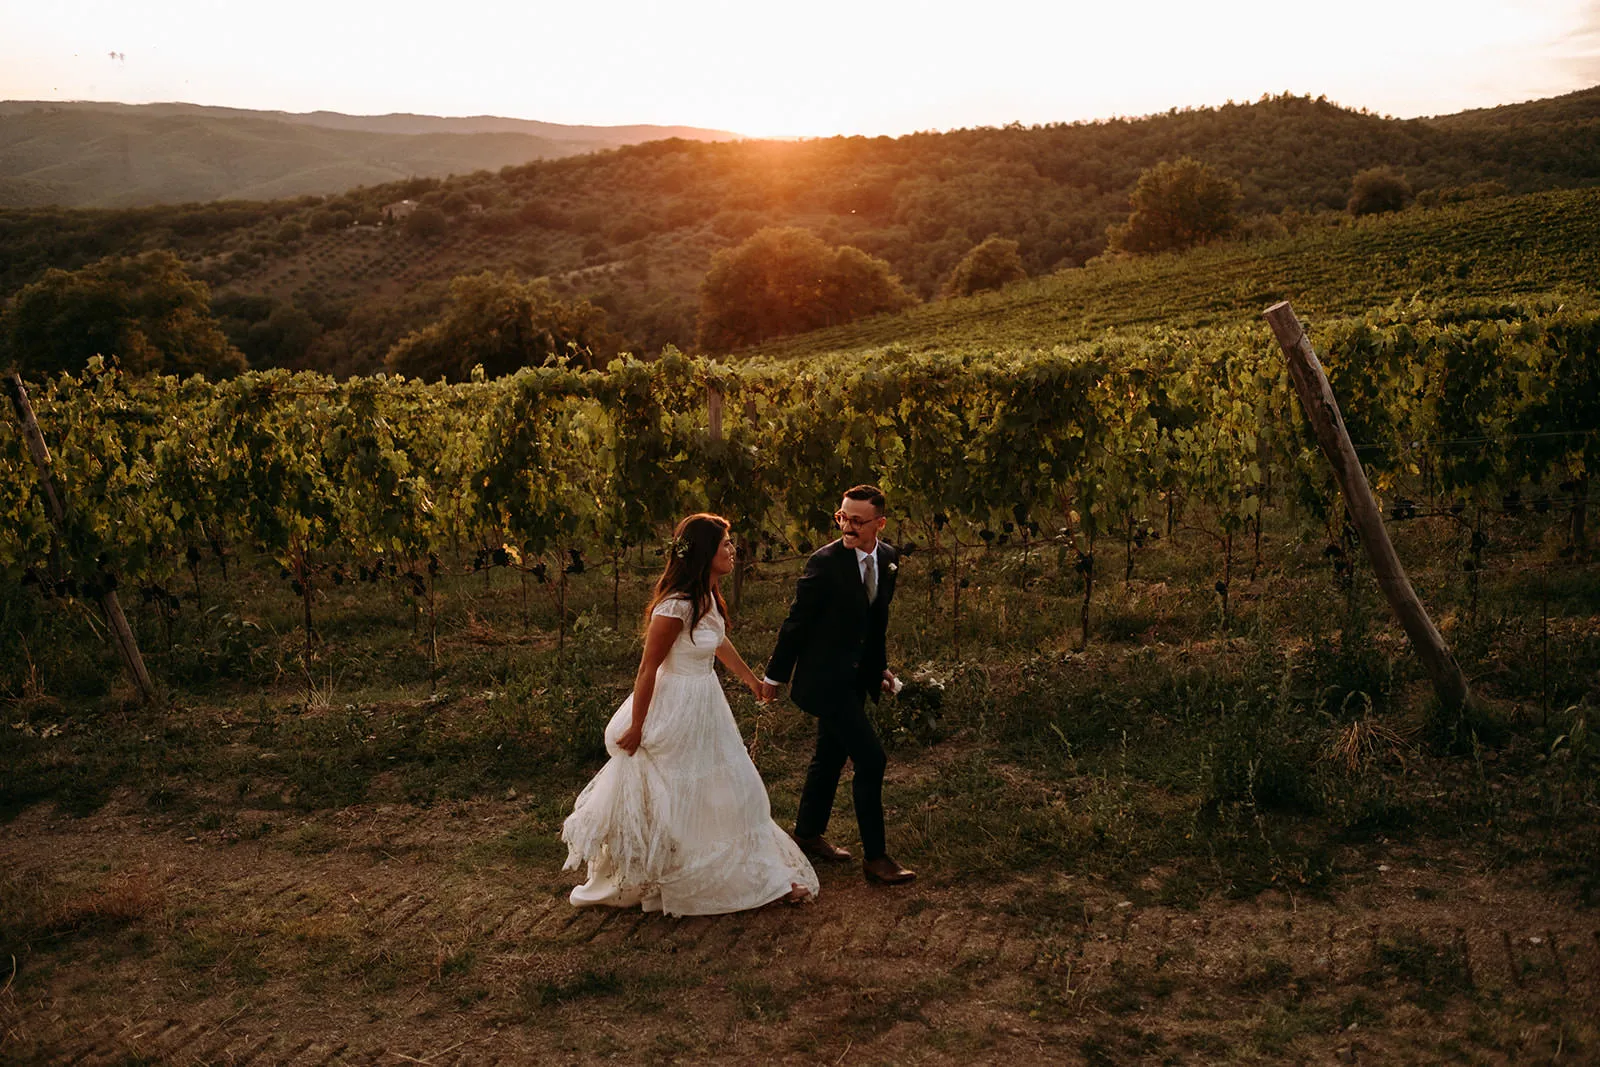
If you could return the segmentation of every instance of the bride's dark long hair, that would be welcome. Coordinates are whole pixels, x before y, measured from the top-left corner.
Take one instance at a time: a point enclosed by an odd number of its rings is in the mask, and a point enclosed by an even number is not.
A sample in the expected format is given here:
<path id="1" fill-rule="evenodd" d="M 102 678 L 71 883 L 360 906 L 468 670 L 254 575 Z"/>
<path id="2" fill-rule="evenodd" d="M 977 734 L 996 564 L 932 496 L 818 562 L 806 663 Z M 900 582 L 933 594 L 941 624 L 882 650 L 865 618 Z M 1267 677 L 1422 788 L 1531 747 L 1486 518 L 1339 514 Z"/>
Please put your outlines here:
<path id="1" fill-rule="evenodd" d="M 673 538 L 666 550 L 666 567 L 656 583 L 645 613 L 646 626 L 655 607 L 665 600 L 680 595 L 688 598 L 693 607 L 692 616 L 688 629 L 692 642 L 694 628 L 714 607 L 726 621 L 728 616 L 725 603 L 712 575 L 712 564 L 732 524 L 716 514 L 698 513 L 684 518 L 675 529 Z"/>

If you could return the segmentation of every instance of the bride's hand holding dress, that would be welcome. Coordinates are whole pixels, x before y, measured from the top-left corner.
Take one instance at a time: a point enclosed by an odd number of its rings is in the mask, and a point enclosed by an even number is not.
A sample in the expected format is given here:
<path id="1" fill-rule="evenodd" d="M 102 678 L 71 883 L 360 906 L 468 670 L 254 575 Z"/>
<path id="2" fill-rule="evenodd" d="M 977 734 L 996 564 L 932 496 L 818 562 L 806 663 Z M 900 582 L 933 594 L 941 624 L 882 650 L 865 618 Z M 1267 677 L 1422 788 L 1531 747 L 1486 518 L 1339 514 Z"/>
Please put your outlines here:
<path id="1" fill-rule="evenodd" d="M 656 673 L 669 654 L 677 638 L 684 628 L 684 620 L 670 614 L 653 614 L 647 631 L 640 666 L 636 676 L 632 696 L 633 715 L 630 726 L 616 739 L 617 746 L 630 756 L 634 755 L 642 742 L 643 726 L 654 691 Z"/>
<path id="2" fill-rule="evenodd" d="M 561 833 L 569 848 L 568 869 L 587 864 L 588 880 L 571 893 L 576 905 L 640 906 L 679 915 L 717 914 L 743 910 L 779 900 L 815 896 L 819 887 L 815 872 L 788 834 L 771 819 L 769 798 L 740 734 L 711 661 L 716 658 L 760 696 L 766 690 L 727 639 L 724 619 L 715 607 L 698 618 L 688 597 L 671 597 L 655 606 L 632 695 L 620 706 L 605 730 L 610 760 L 582 791 Z"/>

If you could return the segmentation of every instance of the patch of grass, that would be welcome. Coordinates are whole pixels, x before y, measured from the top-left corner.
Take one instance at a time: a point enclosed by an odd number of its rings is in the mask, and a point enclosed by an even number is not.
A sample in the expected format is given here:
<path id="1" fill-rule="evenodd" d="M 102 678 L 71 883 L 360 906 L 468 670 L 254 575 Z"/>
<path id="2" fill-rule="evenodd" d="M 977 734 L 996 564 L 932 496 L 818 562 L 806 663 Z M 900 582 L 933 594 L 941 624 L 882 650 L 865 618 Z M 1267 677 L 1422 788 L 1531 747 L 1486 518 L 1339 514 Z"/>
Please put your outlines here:
<path id="1" fill-rule="evenodd" d="M 143 871 L 112 872 L 97 884 L 87 886 L 34 874 L 9 876 L 0 882 L 0 943 L 15 950 L 33 942 L 65 940 L 92 935 L 98 936 L 162 918 L 167 908 L 166 892 Z"/>
<path id="2" fill-rule="evenodd" d="M 743 1018 L 766 1022 L 784 1021 L 788 1018 L 791 998 L 788 994 L 776 991 L 770 982 L 758 978 L 739 976 L 728 981 L 728 988 L 737 1000 Z"/>
<path id="3" fill-rule="evenodd" d="M 1242 993 L 1256 995 L 1283 991 L 1292 987 L 1295 977 L 1294 965 L 1286 960 L 1274 957 L 1267 957 L 1252 962 L 1232 983 Z"/>
<path id="4" fill-rule="evenodd" d="M 1231 1047 L 1227 1040 L 1216 1034 L 1204 1032 L 1193 1032 L 1182 1035 L 1177 1042 L 1180 1047 L 1206 1056 L 1209 1061 L 1218 1061 L 1231 1051 Z"/>
<path id="5" fill-rule="evenodd" d="M 575 974 L 556 978 L 530 981 L 525 990 L 526 999 L 533 1005 L 539 1007 L 549 1007 L 580 1000 L 618 996 L 623 990 L 626 982 L 612 969 L 585 969 Z"/>
<path id="6" fill-rule="evenodd" d="M 1098 620 L 1091 614 L 1091 625 L 1094 640 L 1118 643 L 1133 641 L 1144 637 L 1156 628 L 1161 621 L 1161 616 L 1146 603 L 1135 606 L 1124 606 L 1101 616 Z"/>
<path id="7" fill-rule="evenodd" d="M 1337 840 L 1348 843 L 1361 843 L 1391 839 L 1406 840 L 1417 824 L 1417 815 L 1410 803 L 1400 797 L 1390 785 L 1374 774 L 1358 783 L 1336 818 Z"/>
<path id="8" fill-rule="evenodd" d="M 1096 1067 L 1113 1067 L 1130 1062 L 1141 1061 L 1158 1053 L 1165 1047 L 1166 1041 L 1160 1034 L 1131 1025 L 1102 1026 L 1080 1043 L 1079 1050 L 1085 1062 Z"/>
<path id="9" fill-rule="evenodd" d="M 291 853 L 300 856 L 318 855 L 330 852 L 337 848 L 343 843 L 341 837 L 333 830 L 320 824 L 309 823 L 300 826 L 282 836 L 279 840 L 281 846 Z"/>
<path id="10" fill-rule="evenodd" d="M 226 936 L 220 929 L 210 926 L 202 926 L 180 930 L 171 938 L 169 951 L 171 962 L 182 971 L 201 971 L 209 969 L 225 958 L 233 939 Z"/>
<path id="11" fill-rule="evenodd" d="M 1494 748 L 1504 744 L 1512 733 L 1507 723 L 1483 707 L 1448 708 L 1436 701 L 1430 705 L 1424 724 L 1422 737 L 1436 752 L 1458 756 L 1472 755 L 1484 748 Z"/>
<path id="12" fill-rule="evenodd" d="M 1458 945 L 1437 943 L 1418 933 L 1407 932 L 1391 938 L 1383 938 L 1374 945 L 1367 971 L 1361 975 L 1363 981 L 1375 987 L 1393 983 L 1399 985 L 1405 998 L 1431 1012 L 1440 1012 L 1452 996 L 1469 993 L 1473 987 L 1465 955 Z"/>
<path id="13" fill-rule="evenodd" d="M 1186 910 L 1195 910 L 1203 899 L 1204 891 L 1199 879 L 1191 872 L 1186 870 L 1176 870 L 1162 877 L 1157 897 L 1158 902 L 1165 906 L 1182 908 Z"/>
<path id="14" fill-rule="evenodd" d="M 235 981 L 244 986 L 258 986 L 264 984 L 271 975 L 263 961 L 261 947 L 253 944 L 243 943 L 235 946 L 228 959 L 230 972 Z"/>
<path id="15" fill-rule="evenodd" d="M 1383 1010 L 1364 993 L 1357 993 L 1339 1008 L 1336 1021 L 1340 1030 L 1347 1030 L 1354 1026 L 1371 1026 L 1382 1022 L 1386 1016 Z"/>
<path id="16" fill-rule="evenodd" d="M 1125 1015 L 1143 1011 L 1156 1001 L 1169 997 L 1178 987 L 1178 981 L 1172 976 L 1158 973 L 1142 966 L 1129 964 L 1120 959 L 1113 961 L 1104 978 L 1086 997 L 1086 1002 L 1095 1009 L 1111 1015 Z"/>
<path id="17" fill-rule="evenodd" d="M 425 977 L 429 971 L 418 950 L 381 945 L 375 950 L 349 958 L 344 974 L 356 980 L 362 992 L 372 994 L 387 993 L 411 984 Z"/>
<path id="18" fill-rule="evenodd" d="M 478 983 L 472 983 L 456 987 L 450 994 L 451 1001 L 459 1008 L 465 1010 L 470 1009 L 493 996 L 493 991 L 488 986 Z"/>
<path id="19" fill-rule="evenodd" d="M 925 998 L 916 990 L 882 990 L 861 990 L 853 999 L 850 1007 L 837 1019 L 836 1024 L 840 1031 L 855 1039 L 866 1040 L 886 1032 L 901 1022 L 914 1022 L 931 1026 L 923 1010 Z"/>
<path id="20" fill-rule="evenodd" d="M 1312 641 L 1293 659 L 1291 680 L 1296 698 L 1314 711 L 1345 720 L 1353 715 L 1382 713 L 1391 706 L 1398 680 L 1396 663 L 1383 649 L 1372 642 L 1365 617 L 1353 621 L 1348 618 L 1337 640 Z"/>
<path id="21" fill-rule="evenodd" d="M 172 814 L 188 814 L 198 810 L 198 801 L 183 788 L 171 785 L 163 785 L 150 792 L 146 798 L 146 808 L 153 812 Z"/>
<path id="22" fill-rule="evenodd" d="M 1211 808 L 1242 802 L 1264 811 L 1316 812 L 1322 805 L 1315 774 L 1316 750 L 1304 728 L 1297 729 L 1288 708 L 1275 701 L 1243 700 L 1226 709 L 1209 741 L 1210 780 L 1204 803 Z"/>
<path id="23" fill-rule="evenodd" d="M 1334 1022 L 1333 1013 L 1319 1006 L 1305 1003 L 1273 1004 L 1267 1006 L 1250 1029 L 1249 1040 L 1252 1047 L 1264 1054 L 1275 1057 L 1283 1057 L 1290 1053 L 1298 1039 L 1307 1035 L 1331 1032 Z"/>
<path id="24" fill-rule="evenodd" d="M 1080 890 L 1073 888 L 1041 887 L 1033 885 L 1023 885 L 1000 908 L 1003 913 L 1029 922 L 1034 930 L 1041 932 L 1086 926 L 1089 920 L 1086 898 Z"/>
<path id="25" fill-rule="evenodd" d="M 946 764 L 937 773 L 914 784 L 889 787 L 886 796 L 905 811 L 907 850 L 955 877 L 1000 869 L 1013 870 L 1057 866 L 1091 847 L 1094 837 L 1090 819 L 1069 807 L 1049 785 L 1020 776 L 999 774 L 993 761 L 975 754 Z"/>
<path id="26" fill-rule="evenodd" d="M 167 969 L 178 976 L 185 986 L 202 996 L 213 992 L 224 967 L 228 967 L 231 974 L 249 984 L 257 984 L 265 980 L 266 974 L 259 961 L 259 950 L 236 934 L 215 925 L 203 924 L 178 929 L 167 941 L 164 958 Z"/>
<path id="27" fill-rule="evenodd" d="M 508 862 L 514 865 L 546 871 L 559 869 L 567 856 L 567 847 L 559 837 L 559 822 L 543 816 L 530 816 L 499 837 L 471 845 L 466 854 L 468 861 L 476 863 Z"/>
<path id="28" fill-rule="evenodd" d="M 452 950 L 442 950 L 436 955 L 434 972 L 436 977 L 441 980 L 460 978 L 472 972 L 478 962 L 475 950 L 470 946 Z"/>

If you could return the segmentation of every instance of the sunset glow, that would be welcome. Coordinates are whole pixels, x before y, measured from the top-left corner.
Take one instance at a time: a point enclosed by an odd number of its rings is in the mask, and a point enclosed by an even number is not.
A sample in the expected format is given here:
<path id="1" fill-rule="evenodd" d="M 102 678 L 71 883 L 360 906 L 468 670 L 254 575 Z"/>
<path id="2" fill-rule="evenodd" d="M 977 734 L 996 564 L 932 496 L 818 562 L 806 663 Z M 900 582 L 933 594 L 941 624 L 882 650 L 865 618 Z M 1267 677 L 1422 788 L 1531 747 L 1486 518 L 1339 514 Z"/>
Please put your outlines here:
<path id="1" fill-rule="evenodd" d="M 919 129 L 1096 119 L 1255 99 L 1265 93 L 1307 93 L 1394 116 L 1437 114 L 1558 94 L 1600 81 L 1594 5 L 1566 0 L 1461 0 L 1449 4 L 1360 0 L 1334 8 L 1237 0 L 1227 3 L 1037 4 L 1006 0 L 983 4 L 818 1 L 801 7 L 700 0 L 671 4 L 634 0 L 514 5 L 288 1 L 269 9 L 193 0 L 130 5 L 109 0 L 58 0 L 54 4 L 8 5 L 0 19 L 0 98 L 53 100 L 174 101 L 264 109 L 363 113 L 492 114 L 577 124 L 690 124 L 758 136 L 904 133 Z"/>

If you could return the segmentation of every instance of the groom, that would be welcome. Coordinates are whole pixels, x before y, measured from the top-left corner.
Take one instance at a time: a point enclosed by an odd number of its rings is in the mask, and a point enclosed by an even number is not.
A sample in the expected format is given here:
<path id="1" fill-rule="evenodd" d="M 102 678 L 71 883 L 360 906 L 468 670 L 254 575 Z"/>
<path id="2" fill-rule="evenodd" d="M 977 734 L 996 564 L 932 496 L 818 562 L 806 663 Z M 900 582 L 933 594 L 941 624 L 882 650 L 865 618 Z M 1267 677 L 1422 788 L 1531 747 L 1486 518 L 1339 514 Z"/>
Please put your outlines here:
<path id="1" fill-rule="evenodd" d="M 864 854 L 864 874 L 869 883 L 894 884 L 910 883 L 916 875 L 886 855 L 881 789 L 887 759 L 864 707 L 866 699 L 894 689 L 895 678 L 887 668 L 886 637 L 889 604 L 893 597 L 899 553 L 877 536 L 886 525 L 884 495 L 877 487 L 863 485 L 848 489 L 834 517 L 842 536 L 810 556 L 766 671 L 769 697 L 790 680 L 795 703 L 818 720 L 818 737 L 799 804 L 794 836 L 801 849 L 814 860 L 848 861 L 851 854 L 824 839 L 845 760 L 854 763 L 853 797 Z"/>

